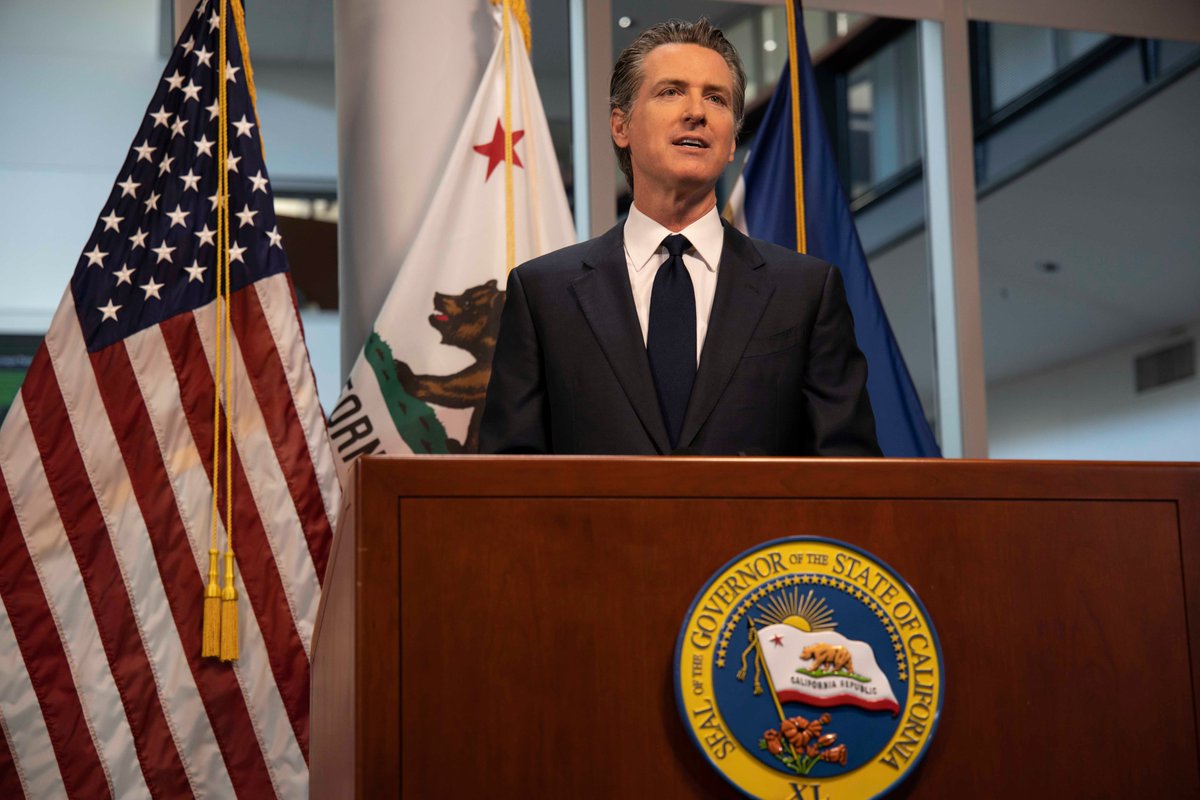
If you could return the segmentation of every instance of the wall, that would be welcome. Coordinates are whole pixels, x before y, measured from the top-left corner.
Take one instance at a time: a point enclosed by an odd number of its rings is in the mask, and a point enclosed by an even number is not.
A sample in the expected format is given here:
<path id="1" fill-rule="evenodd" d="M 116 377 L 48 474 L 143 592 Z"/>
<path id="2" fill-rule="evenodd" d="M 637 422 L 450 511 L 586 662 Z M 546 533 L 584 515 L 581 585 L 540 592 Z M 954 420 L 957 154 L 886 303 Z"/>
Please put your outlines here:
<path id="1" fill-rule="evenodd" d="M 988 386 L 989 450 L 992 458 L 1200 461 L 1200 375 L 1139 394 L 1135 390 L 1134 358 L 1186 339 L 1200 337 L 1200 319 L 1184 332 L 1139 340 L 1057 367 Z"/>
<path id="2" fill-rule="evenodd" d="M 98 4 L 62 0 L 2 0 L 0 8 L 0 144 L 0 334 L 45 332 L 108 196 L 166 62 L 164 4 L 152 0 L 106 0 Z M 254 59 L 255 77 L 269 170 L 275 192 L 336 192 L 336 126 L 333 65 L 276 63 Z M 325 405 L 335 402 L 339 385 L 336 314 L 306 314 L 314 369 Z"/>
<path id="3" fill-rule="evenodd" d="M 44 333 L 109 193 L 161 73 L 159 4 L 148 0 L 107 0 L 101 4 L 48 0 L 41 2 L 0 2 L 0 138 L 0 321 L 0 332 Z"/>
<path id="4" fill-rule="evenodd" d="M 259 62 L 251 49 L 257 95 L 258 114 L 262 124 L 262 136 L 273 189 L 276 194 L 289 193 L 337 195 L 337 132 L 333 67 Z"/>

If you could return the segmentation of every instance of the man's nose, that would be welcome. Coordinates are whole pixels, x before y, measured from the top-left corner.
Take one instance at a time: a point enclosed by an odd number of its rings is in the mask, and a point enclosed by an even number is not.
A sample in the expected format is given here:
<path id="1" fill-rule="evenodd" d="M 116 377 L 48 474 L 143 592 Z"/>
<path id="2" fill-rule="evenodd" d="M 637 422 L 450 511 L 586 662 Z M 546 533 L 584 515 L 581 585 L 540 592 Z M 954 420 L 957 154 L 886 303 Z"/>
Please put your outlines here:
<path id="1" fill-rule="evenodd" d="M 703 96 L 699 94 L 689 94 L 685 110 L 685 120 L 695 123 L 702 123 L 705 121 L 706 111 L 704 103 Z"/>

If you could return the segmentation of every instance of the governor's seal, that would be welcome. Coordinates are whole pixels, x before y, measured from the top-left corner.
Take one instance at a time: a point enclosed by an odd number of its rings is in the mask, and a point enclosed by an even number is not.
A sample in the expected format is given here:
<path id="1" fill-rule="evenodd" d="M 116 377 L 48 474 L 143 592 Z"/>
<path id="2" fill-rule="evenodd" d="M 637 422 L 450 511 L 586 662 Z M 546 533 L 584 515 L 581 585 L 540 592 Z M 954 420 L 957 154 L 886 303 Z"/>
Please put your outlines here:
<path id="1" fill-rule="evenodd" d="M 797 800 L 844 800 L 879 797 L 898 784 L 923 756 L 932 740 L 942 703 L 943 667 L 939 643 L 929 616 L 910 586 L 881 560 L 853 546 L 827 538 L 797 537 L 773 540 L 729 560 L 700 590 L 685 618 L 676 646 L 676 693 L 681 719 L 708 760 L 733 785 L 751 797 Z"/>

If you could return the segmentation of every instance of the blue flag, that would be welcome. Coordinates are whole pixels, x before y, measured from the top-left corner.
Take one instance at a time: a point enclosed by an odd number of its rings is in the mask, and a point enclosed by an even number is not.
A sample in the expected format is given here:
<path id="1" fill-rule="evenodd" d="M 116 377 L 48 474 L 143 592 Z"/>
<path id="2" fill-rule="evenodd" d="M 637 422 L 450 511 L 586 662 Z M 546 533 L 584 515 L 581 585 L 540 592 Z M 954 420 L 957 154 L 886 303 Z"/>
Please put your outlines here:
<path id="1" fill-rule="evenodd" d="M 819 106 L 817 89 L 803 28 L 802 15 L 796 11 L 796 49 L 798 61 L 806 253 L 840 267 L 853 316 L 858 343 L 868 362 L 868 390 L 876 419 L 878 439 L 885 457 L 939 457 L 940 453 L 876 290 L 839 176 Z M 743 170 L 744 216 L 748 235 L 795 249 L 797 245 L 796 204 L 790 65 L 785 66 Z"/>

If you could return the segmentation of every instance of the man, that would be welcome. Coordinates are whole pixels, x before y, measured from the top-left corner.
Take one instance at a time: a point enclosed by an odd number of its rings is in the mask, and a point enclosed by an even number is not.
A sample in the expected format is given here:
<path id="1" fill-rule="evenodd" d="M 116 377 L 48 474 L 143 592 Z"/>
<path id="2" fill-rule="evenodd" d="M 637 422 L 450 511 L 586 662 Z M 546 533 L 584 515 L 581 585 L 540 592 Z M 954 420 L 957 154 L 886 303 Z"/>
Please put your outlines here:
<path id="1" fill-rule="evenodd" d="M 827 263 L 743 235 L 722 222 L 716 208 L 715 184 L 733 155 L 743 112 L 745 76 L 737 53 L 719 30 L 703 19 L 695 23 L 672 21 L 651 27 L 623 51 L 614 68 L 610 94 L 610 130 L 621 166 L 633 189 L 633 204 L 627 220 L 599 238 L 533 260 L 511 272 L 481 428 L 481 451 L 486 453 L 780 455 L 879 456 L 866 384 L 866 362 L 855 343 L 852 320 L 838 270 Z"/>

